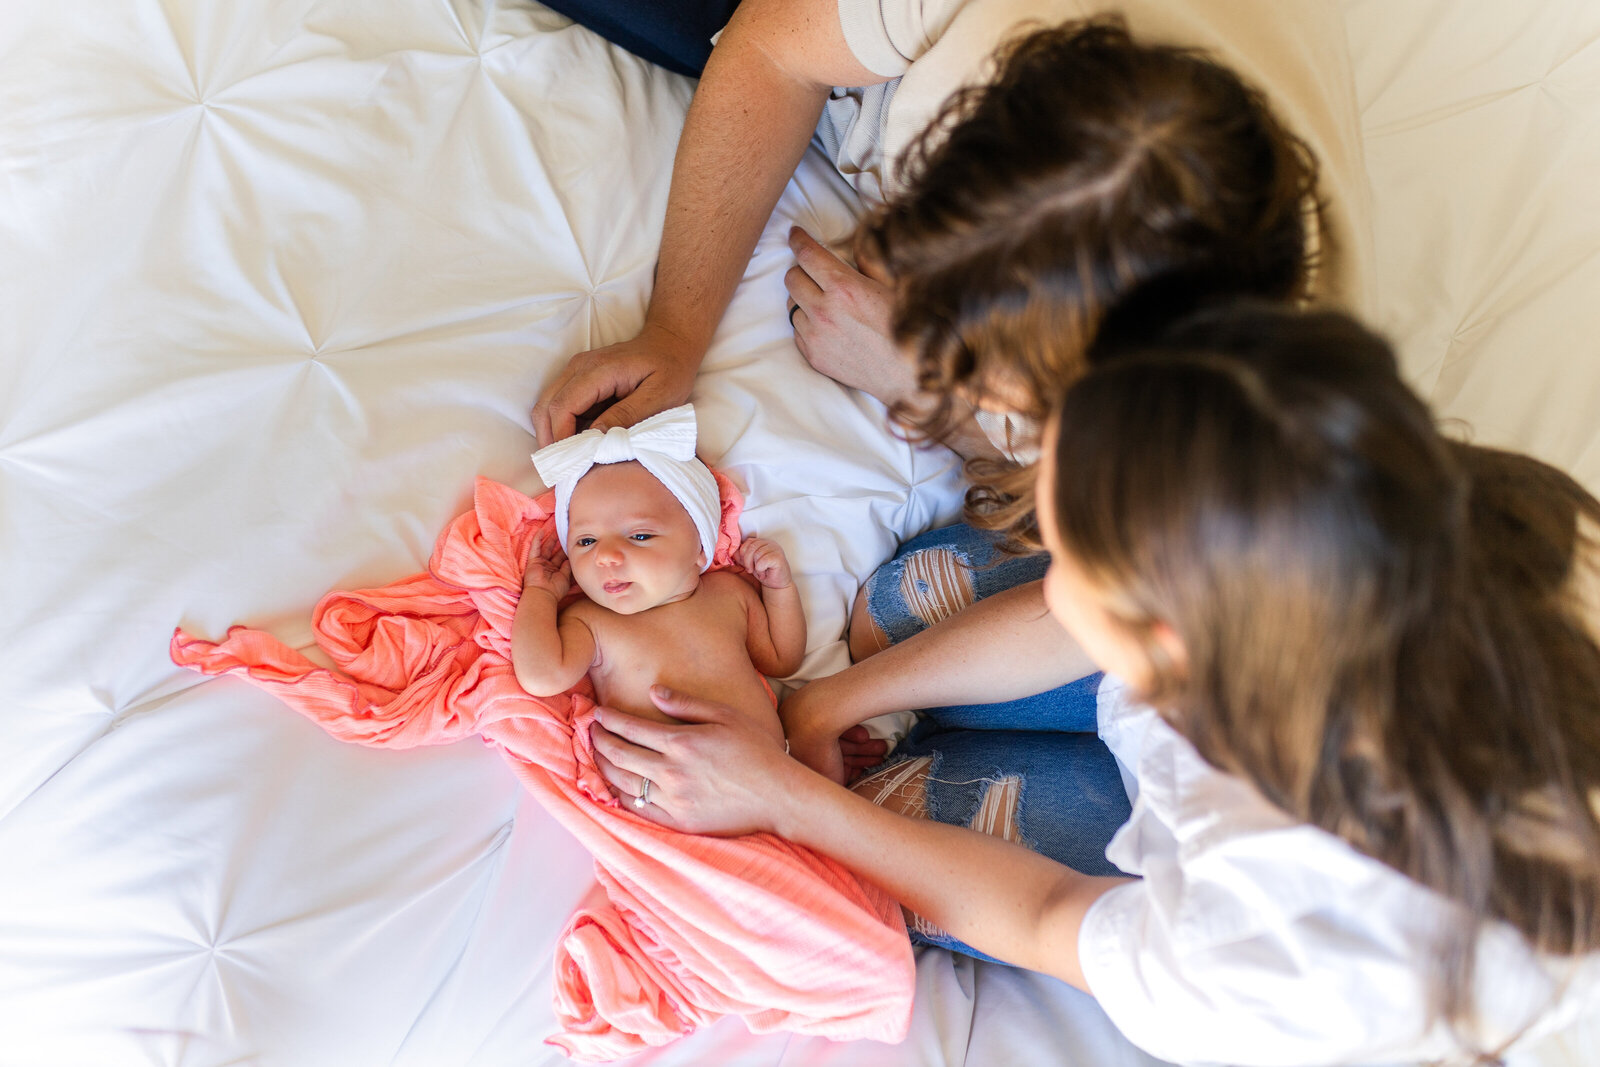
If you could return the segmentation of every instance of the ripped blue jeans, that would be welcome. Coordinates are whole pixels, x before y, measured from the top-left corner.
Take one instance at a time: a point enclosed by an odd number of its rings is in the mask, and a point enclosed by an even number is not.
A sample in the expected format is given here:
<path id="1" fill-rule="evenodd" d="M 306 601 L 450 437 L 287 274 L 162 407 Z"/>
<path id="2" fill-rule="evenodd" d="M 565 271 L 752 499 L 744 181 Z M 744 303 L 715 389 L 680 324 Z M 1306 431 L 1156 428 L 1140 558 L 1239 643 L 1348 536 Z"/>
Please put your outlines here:
<path id="1" fill-rule="evenodd" d="M 1096 673 L 1041 694 L 1009 702 L 930 708 L 883 765 L 868 772 L 855 786 L 857 792 L 896 810 L 1002 836 L 1084 873 L 1104 876 L 1122 873 L 1105 858 L 1105 846 L 1130 815 L 1130 804 L 1115 759 L 1097 735 L 1097 692 L 1103 675 Z M 963 524 L 928 532 L 912 540 L 868 579 L 864 589 L 867 610 L 892 644 L 904 640 L 973 601 L 1043 577 L 1047 556 L 1007 557 L 997 551 L 994 536 Z M 910 923 L 914 941 L 994 960 L 915 916 Z"/>

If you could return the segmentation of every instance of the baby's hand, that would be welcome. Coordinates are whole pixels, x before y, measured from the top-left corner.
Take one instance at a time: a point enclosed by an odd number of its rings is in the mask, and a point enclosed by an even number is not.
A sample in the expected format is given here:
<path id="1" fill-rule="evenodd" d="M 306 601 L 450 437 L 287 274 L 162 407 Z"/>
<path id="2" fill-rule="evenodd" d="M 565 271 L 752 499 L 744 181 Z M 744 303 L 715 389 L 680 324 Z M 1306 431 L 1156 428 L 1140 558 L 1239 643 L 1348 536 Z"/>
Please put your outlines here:
<path id="1" fill-rule="evenodd" d="M 523 590 L 536 589 L 550 592 L 558 602 L 564 597 L 571 587 L 571 575 L 569 562 L 564 561 L 559 565 L 555 565 L 545 556 L 538 554 L 536 546 L 529 556 L 523 579 Z"/>
<path id="2" fill-rule="evenodd" d="M 777 543 L 761 538 L 749 538 L 742 543 L 735 556 L 736 562 L 755 577 L 764 587 L 776 589 L 785 588 L 792 584 L 792 577 L 786 555 Z"/>

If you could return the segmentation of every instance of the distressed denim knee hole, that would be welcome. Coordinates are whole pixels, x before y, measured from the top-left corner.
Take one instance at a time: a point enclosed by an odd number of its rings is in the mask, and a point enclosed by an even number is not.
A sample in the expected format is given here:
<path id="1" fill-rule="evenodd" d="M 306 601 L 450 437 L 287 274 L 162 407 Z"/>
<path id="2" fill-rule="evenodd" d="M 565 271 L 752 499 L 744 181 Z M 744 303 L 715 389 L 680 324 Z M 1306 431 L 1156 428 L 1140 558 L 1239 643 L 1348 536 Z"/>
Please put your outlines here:
<path id="1" fill-rule="evenodd" d="M 1022 777 L 1015 775 L 1007 775 L 996 778 L 946 784 L 984 784 L 977 810 L 968 824 L 970 829 L 1014 843 L 1026 845 L 1021 833 L 1017 816 L 1022 796 Z M 935 944 L 947 944 L 954 940 L 946 930 L 909 908 L 904 908 L 903 913 L 911 934 Z M 922 757 L 912 762 L 931 762 L 931 757 Z"/>
<path id="2" fill-rule="evenodd" d="M 908 554 L 899 561 L 901 568 L 900 592 L 908 610 L 925 625 L 930 626 L 958 612 L 975 601 L 976 597 L 971 575 L 971 567 L 965 555 L 954 549 L 941 547 L 922 550 Z"/>
<path id="3" fill-rule="evenodd" d="M 852 790 L 876 805 L 912 818 L 927 818 L 926 797 L 926 783 L 928 770 L 933 761 L 933 756 L 921 756 L 886 765 L 869 773 L 851 786 Z"/>
<path id="4" fill-rule="evenodd" d="M 985 789 L 977 811 L 969 824 L 971 829 L 1015 843 L 1022 843 L 1022 835 L 1019 827 L 1018 814 L 1021 799 L 1022 779 L 1016 775 L 1008 775 L 990 782 Z"/>

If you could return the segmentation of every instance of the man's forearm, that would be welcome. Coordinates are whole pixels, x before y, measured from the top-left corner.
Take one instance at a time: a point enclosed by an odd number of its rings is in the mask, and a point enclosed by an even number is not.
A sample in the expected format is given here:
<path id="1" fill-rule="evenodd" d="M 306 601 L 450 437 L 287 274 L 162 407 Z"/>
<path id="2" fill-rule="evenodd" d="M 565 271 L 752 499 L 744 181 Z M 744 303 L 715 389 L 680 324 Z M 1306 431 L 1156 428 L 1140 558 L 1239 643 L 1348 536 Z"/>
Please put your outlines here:
<path id="1" fill-rule="evenodd" d="M 648 326 L 672 335 L 693 358 L 702 357 L 743 273 L 756 242 L 783 189 L 794 172 L 814 130 L 829 87 L 775 65 L 762 38 L 769 31 L 758 8 L 738 12 L 714 50 L 688 112 L 675 160 L 653 295 L 646 319 Z"/>
<path id="2" fill-rule="evenodd" d="M 964 460 L 979 458 L 996 460 L 1005 458 L 989 439 L 975 418 L 976 408 L 957 398 L 955 417 L 950 425 L 934 440 L 947 447 Z M 932 412 L 939 402 L 933 394 L 919 391 L 906 395 L 889 392 L 874 391 L 873 395 L 893 411 L 896 403 L 902 400 L 906 401 L 906 420 L 912 422 Z M 915 356 L 909 351 L 902 351 L 902 359 L 910 363 L 915 363 Z"/>
<path id="3" fill-rule="evenodd" d="M 943 435 L 941 442 L 964 460 L 979 459 L 997 460 L 1005 458 L 983 431 L 975 419 L 968 418 L 960 421 Z"/>

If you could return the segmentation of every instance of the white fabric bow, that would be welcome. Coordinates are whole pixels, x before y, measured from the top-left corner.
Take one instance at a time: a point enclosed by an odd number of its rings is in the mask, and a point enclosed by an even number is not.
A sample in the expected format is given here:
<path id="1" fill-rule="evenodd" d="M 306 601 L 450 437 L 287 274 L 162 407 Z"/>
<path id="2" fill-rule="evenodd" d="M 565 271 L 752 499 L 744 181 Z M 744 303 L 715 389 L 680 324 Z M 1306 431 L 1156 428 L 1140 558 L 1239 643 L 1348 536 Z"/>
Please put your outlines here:
<path id="1" fill-rule="evenodd" d="M 695 525 L 705 557 L 704 571 L 714 557 L 721 516 L 720 496 L 713 474 L 696 456 L 697 426 L 693 405 L 685 404 L 654 415 L 629 428 L 614 427 L 607 431 L 591 429 L 545 447 L 531 456 L 544 485 L 556 491 L 555 513 L 558 536 L 564 551 L 568 544 L 568 514 L 572 492 L 580 479 L 594 466 L 636 460 L 682 503 Z"/>

